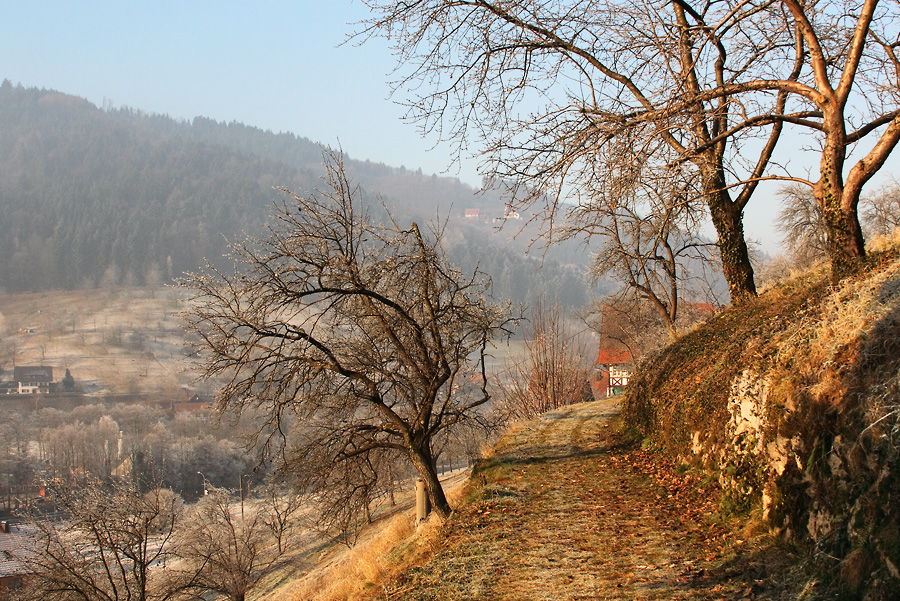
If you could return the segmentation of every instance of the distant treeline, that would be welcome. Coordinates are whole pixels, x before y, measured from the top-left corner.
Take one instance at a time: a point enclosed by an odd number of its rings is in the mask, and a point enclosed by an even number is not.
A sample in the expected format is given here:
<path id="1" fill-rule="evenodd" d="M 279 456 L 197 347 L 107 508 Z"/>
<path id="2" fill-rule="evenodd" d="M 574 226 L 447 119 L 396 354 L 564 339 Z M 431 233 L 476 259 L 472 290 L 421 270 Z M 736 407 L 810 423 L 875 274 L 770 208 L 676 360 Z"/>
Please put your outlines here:
<path id="1" fill-rule="evenodd" d="M 199 268 L 206 259 L 217 263 L 228 250 L 227 241 L 260 234 L 272 204 L 280 199 L 273 187 L 285 187 L 301 193 L 319 187 L 323 169 L 320 145 L 285 132 L 278 134 L 237 123 L 226 124 L 200 117 L 188 122 L 128 109 L 102 110 L 85 100 L 54 91 L 16 86 L 5 80 L 0 87 L 0 289 L 12 292 L 94 287 L 115 284 L 157 284 Z M 577 247 L 555 248 L 547 256 L 525 255 L 529 234 L 511 241 L 512 227 L 501 233 L 481 222 L 486 218 L 503 215 L 503 201 L 496 195 L 475 195 L 475 190 L 454 178 L 432 176 L 367 161 L 348 161 L 348 172 L 365 190 L 374 207 L 376 192 L 399 218 L 425 220 L 450 217 L 448 250 L 452 260 L 468 271 L 477 265 L 494 278 L 496 295 L 520 302 L 530 302 L 540 293 L 556 296 L 565 306 L 581 306 L 587 301 L 586 254 Z M 465 208 L 481 208 L 482 218 L 477 224 L 462 221 Z"/>

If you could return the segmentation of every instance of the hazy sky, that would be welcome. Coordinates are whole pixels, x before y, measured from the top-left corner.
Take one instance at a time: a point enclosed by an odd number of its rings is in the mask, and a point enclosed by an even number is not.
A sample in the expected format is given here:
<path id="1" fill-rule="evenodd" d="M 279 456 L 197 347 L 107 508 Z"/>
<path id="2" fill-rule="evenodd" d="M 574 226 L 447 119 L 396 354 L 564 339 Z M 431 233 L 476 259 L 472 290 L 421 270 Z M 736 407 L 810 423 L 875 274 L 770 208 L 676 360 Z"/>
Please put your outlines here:
<path id="1" fill-rule="evenodd" d="M 451 152 L 448 144 L 431 150 L 435 140 L 422 140 L 414 126 L 401 121 L 404 110 L 388 98 L 390 73 L 395 63 L 384 42 L 342 45 L 355 23 L 367 17 L 367 9 L 357 0 L 310 0 L 239 2 L 224 0 L 134 2 L 82 0 L 49 2 L 0 0 L 0 78 L 29 87 L 43 87 L 81 96 L 101 107 L 105 102 L 186 119 L 201 115 L 221 121 L 237 121 L 277 132 L 288 131 L 320 143 L 339 145 L 352 157 L 441 174 L 449 168 Z M 771 223 L 779 208 L 774 187 L 759 190 L 747 210 L 747 234 L 769 250 L 780 240 Z M 449 172 L 476 187 L 480 181 L 473 160 Z"/>
<path id="2" fill-rule="evenodd" d="M 288 131 L 324 144 L 341 144 L 349 156 L 442 174 L 449 164 L 449 150 L 428 152 L 434 144 L 422 139 L 412 125 L 401 122 L 403 110 L 388 98 L 388 78 L 395 62 L 384 43 L 370 43 L 362 47 L 341 43 L 368 11 L 360 2 L 349 0 L 240 1 L 134 2 L 89 0 L 49 2 L 41 0 L 30 2 L 0 0 L 0 77 L 28 87 L 44 87 L 79 96 L 101 106 L 105 99 L 117 107 L 124 106 L 186 119 L 201 115 L 221 121 L 236 121 L 274 131 Z M 473 185 L 479 181 L 473 163 L 457 175 Z"/>

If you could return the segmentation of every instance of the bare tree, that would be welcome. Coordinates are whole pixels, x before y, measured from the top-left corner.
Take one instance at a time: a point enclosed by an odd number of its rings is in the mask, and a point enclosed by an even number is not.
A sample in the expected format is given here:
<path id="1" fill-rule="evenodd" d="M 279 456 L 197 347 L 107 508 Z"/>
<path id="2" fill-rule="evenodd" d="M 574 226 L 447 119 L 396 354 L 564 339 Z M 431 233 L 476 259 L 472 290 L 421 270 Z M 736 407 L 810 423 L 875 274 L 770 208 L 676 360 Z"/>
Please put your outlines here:
<path id="1" fill-rule="evenodd" d="M 327 156 L 329 192 L 301 196 L 285 191 L 289 199 L 278 208 L 269 238 L 232 246 L 242 266 L 230 275 L 211 268 L 185 282 L 197 292 L 187 322 L 203 339 L 203 366 L 206 377 L 227 377 L 218 399 L 218 409 L 256 410 L 269 417 L 260 435 L 266 444 L 279 443 L 292 420 L 302 420 L 304 437 L 326 451 L 332 462 L 352 462 L 380 448 L 405 454 L 425 483 L 435 513 L 445 518 L 451 512 L 436 472 L 433 440 L 438 434 L 467 420 L 489 399 L 485 369 L 487 346 L 510 322 L 508 310 L 484 299 L 489 282 L 480 272 L 466 278 L 443 258 L 438 228 L 424 234 L 415 223 L 405 229 L 392 221 L 375 224 L 362 205 L 359 190 L 351 186 L 338 155 Z M 470 394 L 459 394 L 458 383 L 471 378 L 480 383 Z"/>
<path id="2" fill-rule="evenodd" d="M 863 224 L 870 235 L 890 235 L 896 228 L 900 227 L 900 184 L 893 177 L 891 182 L 883 186 L 871 195 L 863 199 L 861 203 L 863 207 Z"/>
<path id="3" fill-rule="evenodd" d="M 508 377 L 504 378 L 503 391 L 498 407 L 506 420 L 527 420 L 552 409 L 592 399 L 589 381 L 595 349 L 591 348 L 582 334 L 574 330 L 569 323 L 563 320 L 558 304 L 541 302 L 533 309 L 529 322 L 529 331 L 526 335 L 524 357 L 513 362 Z"/>
<path id="4" fill-rule="evenodd" d="M 244 601 L 246 595 L 280 555 L 274 552 L 271 544 L 270 533 L 263 520 L 257 505 L 248 508 L 236 507 L 227 490 L 210 487 L 207 494 L 196 504 L 180 530 L 175 545 L 175 551 L 181 563 L 179 570 L 184 574 L 185 590 L 197 593 L 212 592 L 224 595 L 231 601 Z"/>
<path id="5" fill-rule="evenodd" d="M 626 288 L 605 298 L 594 300 L 590 306 L 582 312 L 582 320 L 600 337 L 599 344 L 600 349 L 618 354 L 624 351 L 636 363 L 649 354 L 665 346 L 670 340 L 671 333 L 670 324 L 664 321 L 658 309 L 645 299 L 637 295 L 633 290 Z M 714 316 L 717 306 L 712 302 L 692 302 L 684 301 L 679 304 L 678 316 L 674 326 L 678 332 L 682 332 Z"/>
<path id="6" fill-rule="evenodd" d="M 590 197 L 590 181 L 611 169 L 609 148 L 624 149 L 633 156 L 673 152 L 697 170 L 704 199 L 717 232 L 722 266 L 734 303 L 754 294 L 753 274 L 743 233 L 742 214 L 758 183 L 768 177 L 803 182 L 812 188 L 825 220 L 834 278 L 850 273 L 865 253 L 857 211 L 861 191 L 900 141 L 900 63 L 896 55 L 900 9 L 895 2 L 864 0 L 852 5 L 836 0 L 805 2 L 799 0 L 645 1 L 496 2 L 487 0 L 427 0 L 403 3 L 366 0 L 376 15 L 364 26 L 363 35 L 384 35 L 393 40 L 400 64 L 395 94 L 422 93 L 409 99 L 410 115 L 425 130 L 458 142 L 460 152 L 476 139 L 485 153 L 484 168 L 492 181 L 512 181 L 511 192 L 523 194 L 522 202 L 542 207 L 538 215 L 552 226 L 560 202 L 566 196 L 577 203 Z M 781 133 L 787 128 L 811 134 L 820 156 L 817 178 L 772 163 Z M 870 149 L 849 163 L 854 146 L 867 139 Z"/>
<path id="7" fill-rule="evenodd" d="M 172 598 L 182 590 L 180 584 L 172 580 L 158 567 L 172 557 L 171 542 L 181 510 L 180 499 L 170 491 L 158 488 L 144 494 L 133 485 L 115 485 L 95 483 L 83 488 L 74 489 L 56 482 L 49 487 L 50 497 L 65 517 L 57 523 L 35 515 L 36 536 L 32 548 L 23 553 L 21 560 L 32 574 L 23 593 L 27 598 L 66 601 L 79 598 L 84 601 L 163 600 Z"/>
<path id="8" fill-rule="evenodd" d="M 290 535 L 299 524 L 300 515 L 304 508 L 308 507 L 309 503 L 307 498 L 288 487 L 281 485 L 274 479 L 265 488 L 262 500 L 262 520 L 271 532 L 276 541 L 279 555 L 284 553 L 286 543 Z"/>
<path id="9" fill-rule="evenodd" d="M 735 96 L 747 90 L 739 81 L 769 71 L 771 62 L 789 65 L 785 80 L 796 80 L 804 63 L 791 38 L 772 39 L 765 34 L 767 23 L 749 20 L 773 7 L 775 1 L 692 3 L 679 0 L 664 3 L 573 0 L 566 2 L 512 2 L 441 0 L 401 3 L 367 0 L 375 15 L 365 26 L 362 35 L 384 35 L 393 40 L 400 64 L 395 93 L 403 97 L 410 89 L 424 92 L 408 100 L 411 115 L 426 132 L 435 132 L 456 142 L 461 152 L 477 139 L 485 153 L 483 167 L 490 182 L 507 182 L 520 204 L 540 207 L 536 215 L 552 228 L 562 202 L 583 203 L 592 199 L 592 182 L 632 159 L 672 155 L 693 166 L 699 176 L 700 194 L 716 228 L 723 270 L 735 304 L 755 295 L 753 272 L 743 231 L 742 214 L 771 160 L 783 128 L 787 91 L 738 100 Z"/>
<path id="10" fill-rule="evenodd" d="M 803 268 L 808 267 L 828 257 L 828 248 L 826 228 L 821 207 L 817 202 L 811 189 L 800 184 L 794 184 L 783 188 L 780 192 L 782 207 L 779 212 L 776 226 L 783 236 L 785 246 L 795 267 Z"/>
<path id="11" fill-rule="evenodd" d="M 896 3 L 864 0 L 852 6 L 838 1 L 808 3 L 797 0 L 781 0 L 785 11 L 785 30 L 793 33 L 809 62 L 809 69 L 802 78 L 791 82 L 776 78 L 762 78 L 744 85 L 758 89 L 788 91 L 795 105 L 795 115 L 804 115 L 789 122 L 814 136 L 820 148 L 818 179 L 794 178 L 810 186 L 820 207 L 827 235 L 828 253 L 831 260 L 833 277 L 838 279 L 853 271 L 865 254 L 863 236 L 857 213 L 863 186 L 878 172 L 900 139 L 900 65 L 896 53 L 900 40 L 900 7 Z M 857 143 L 871 138 L 871 148 L 850 165 L 851 153 Z"/>
<path id="12" fill-rule="evenodd" d="M 697 233 L 702 227 L 703 215 L 691 200 L 696 182 L 693 173 L 671 168 L 656 171 L 638 164 L 629 168 L 627 175 L 600 177 L 594 187 L 596 202 L 577 207 L 570 212 L 572 234 L 600 238 L 601 247 L 594 257 L 593 274 L 596 278 L 611 275 L 622 284 L 621 298 L 631 297 L 645 301 L 657 314 L 671 341 L 677 336 L 680 302 L 683 297 L 709 296 L 714 294 L 705 273 L 717 263 L 713 255 L 714 245 L 701 239 Z"/>

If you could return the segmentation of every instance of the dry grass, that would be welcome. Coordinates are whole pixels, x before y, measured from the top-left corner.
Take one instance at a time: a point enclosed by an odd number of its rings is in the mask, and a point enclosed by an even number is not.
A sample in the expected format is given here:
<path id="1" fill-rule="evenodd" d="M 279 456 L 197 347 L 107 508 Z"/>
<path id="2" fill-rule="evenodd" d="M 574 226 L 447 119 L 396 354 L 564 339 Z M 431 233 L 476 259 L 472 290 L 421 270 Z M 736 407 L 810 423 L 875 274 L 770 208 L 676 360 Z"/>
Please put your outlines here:
<path id="1" fill-rule="evenodd" d="M 900 279 L 900 261 L 894 261 L 884 268 L 873 272 L 869 277 L 849 279 L 822 300 L 811 315 L 772 339 L 778 350 L 775 356 L 775 365 L 802 381 L 810 383 L 806 390 L 814 398 L 838 400 L 844 395 L 847 384 L 843 368 L 855 362 L 857 348 L 878 321 L 897 308 L 897 299 L 885 294 L 886 284 Z"/>
<path id="2" fill-rule="evenodd" d="M 258 589 L 253 597 L 258 601 L 332 601 L 366 599 L 404 566 L 432 552 L 434 541 L 440 537 L 441 525 L 433 520 L 415 529 L 413 494 L 409 492 L 397 495 L 397 506 L 391 507 L 386 504 L 376 508 L 376 521 L 363 530 L 357 543 L 349 548 L 334 540 L 328 541 L 310 532 L 300 535 L 292 545 L 293 549 L 282 564 Z M 449 499 L 454 506 L 458 504 L 468 478 L 468 471 L 457 471 L 442 478 Z"/>
<path id="3" fill-rule="evenodd" d="M 304 578 L 300 584 L 292 591 L 290 598 L 299 601 L 312 600 L 331 601 L 360 599 L 391 571 L 391 558 L 398 549 L 406 545 L 415 533 L 413 521 L 408 513 L 395 516 L 382 525 L 376 533 L 332 559 L 324 569 L 317 570 Z"/>
<path id="4" fill-rule="evenodd" d="M 798 544 L 814 546 L 824 577 L 831 579 L 848 564 L 862 566 L 865 577 L 841 580 L 858 593 L 871 584 L 872 592 L 896 585 L 896 557 L 900 557 L 897 533 L 896 459 L 900 438 L 900 260 L 900 231 L 875 243 L 863 269 L 834 287 L 826 270 L 813 270 L 772 287 L 758 299 L 728 310 L 668 348 L 632 380 L 628 398 L 629 420 L 673 457 L 686 458 L 710 470 L 717 477 L 734 483 L 737 493 L 724 500 L 734 512 L 764 507 L 771 526 Z M 736 382 L 759 382 L 759 392 L 740 397 L 763 418 L 759 431 L 738 440 L 729 437 L 727 425 L 733 410 L 728 403 Z"/>
<path id="5" fill-rule="evenodd" d="M 891 234 L 887 235 L 876 235 L 866 241 L 866 248 L 868 252 L 882 252 L 894 248 L 900 248 L 900 228 L 895 228 Z"/>

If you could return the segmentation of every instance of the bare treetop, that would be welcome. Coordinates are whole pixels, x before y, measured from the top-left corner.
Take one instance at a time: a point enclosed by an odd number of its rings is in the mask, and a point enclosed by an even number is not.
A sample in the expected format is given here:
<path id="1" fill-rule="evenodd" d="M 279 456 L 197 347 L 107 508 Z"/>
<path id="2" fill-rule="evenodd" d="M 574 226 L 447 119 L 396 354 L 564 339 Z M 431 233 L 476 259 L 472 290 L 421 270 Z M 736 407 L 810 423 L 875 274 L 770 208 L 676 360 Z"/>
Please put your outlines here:
<path id="1" fill-rule="evenodd" d="M 543 222 L 552 240 L 565 203 L 591 204 L 597 180 L 635 163 L 654 162 L 662 167 L 673 160 L 689 162 L 701 175 L 698 202 L 707 206 L 718 234 L 723 269 L 735 303 L 755 295 L 752 267 L 743 233 L 742 212 L 769 162 L 782 130 L 782 121 L 768 117 L 783 111 L 787 92 L 734 99 L 736 92 L 749 93 L 751 88 L 733 87 L 751 71 L 757 76 L 794 60 L 792 40 L 770 39 L 759 22 L 745 22 L 749 15 L 764 12 L 773 2 L 714 2 L 696 9 L 683 2 L 549 2 L 432 1 L 411 3 L 369 2 L 376 15 L 367 24 L 365 35 L 387 35 L 395 44 L 399 65 L 395 93 L 410 104 L 410 115 L 425 132 L 436 132 L 458 144 L 461 152 L 473 148 L 484 156 L 483 168 L 491 185 L 504 184 L 518 203 L 535 208 L 532 218 Z M 755 127 L 735 128 L 735 121 L 753 120 Z M 760 136 L 763 143 L 748 144 Z"/>
<path id="2" fill-rule="evenodd" d="M 776 0 L 731 0 L 695 2 L 685 0 L 551 1 L 430 0 L 406 3 L 365 0 L 375 15 L 363 25 L 360 36 L 384 35 L 393 42 L 399 63 L 394 93 L 410 107 L 409 116 L 424 130 L 456 143 L 460 153 L 472 151 L 483 156 L 482 170 L 492 184 L 505 184 L 519 203 L 536 208 L 532 218 L 542 220 L 551 236 L 565 202 L 586 203 L 594 194 L 593 183 L 630 162 L 687 163 L 699 173 L 700 195 L 716 228 L 722 266 L 734 303 L 755 295 L 755 285 L 743 229 L 743 212 L 761 180 L 776 179 L 803 181 L 814 187 L 829 233 L 829 252 L 838 277 L 864 254 L 856 211 L 861 188 L 883 164 L 900 137 L 897 48 L 899 15 L 896 3 Z M 787 163 L 792 157 L 775 152 L 786 129 L 810 133 L 821 154 L 819 178 L 814 180 Z M 870 136 L 874 147 L 848 171 L 843 168 L 854 144 Z"/>

